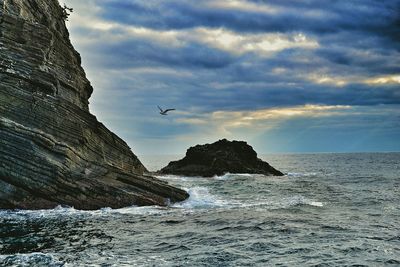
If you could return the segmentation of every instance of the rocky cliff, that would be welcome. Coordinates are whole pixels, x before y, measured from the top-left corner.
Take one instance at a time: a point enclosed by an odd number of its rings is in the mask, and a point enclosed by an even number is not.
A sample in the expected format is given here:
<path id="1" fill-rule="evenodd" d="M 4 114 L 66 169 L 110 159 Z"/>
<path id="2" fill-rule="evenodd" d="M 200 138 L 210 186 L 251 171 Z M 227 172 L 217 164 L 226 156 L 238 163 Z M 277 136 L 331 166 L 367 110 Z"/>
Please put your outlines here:
<path id="1" fill-rule="evenodd" d="M 257 157 L 257 154 L 250 145 L 243 141 L 230 141 L 223 139 L 212 144 L 198 145 L 188 149 L 184 158 L 178 161 L 172 161 L 165 167 L 158 172 L 162 174 L 170 174 L 192 176 L 199 176 L 210 177 L 216 175 L 221 175 L 227 173 L 245 173 L 281 176 L 284 174 Z"/>
<path id="2" fill-rule="evenodd" d="M 79 209 L 95 209 L 103 207 L 119 207 L 131 205 L 164 205 L 170 201 L 181 201 L 188 197 L 187 193 L 152 177 L 142 175 L 145 168 L 124 141 L 111 132 L 89 113 L 88 101 L 93 89 L 81 66 L 80 57 L 71 44 L 63 16 L 63 11 L 57 0 L 0 0 L 0 208 L 17 208 L 28 209 L 51 208 L 60 204 L 69 205 Z"/>

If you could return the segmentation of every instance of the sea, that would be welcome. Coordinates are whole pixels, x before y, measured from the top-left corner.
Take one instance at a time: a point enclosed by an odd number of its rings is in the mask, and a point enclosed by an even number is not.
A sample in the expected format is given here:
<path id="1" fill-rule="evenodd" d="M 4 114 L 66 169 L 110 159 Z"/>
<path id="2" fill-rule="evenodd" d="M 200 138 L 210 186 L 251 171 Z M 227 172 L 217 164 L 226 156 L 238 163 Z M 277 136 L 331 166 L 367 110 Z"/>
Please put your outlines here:
<path id="1" fill-rule="evenodd" d="M 210 178 L 175 176 L 158 176 L 172 184 L 190 192 L 189 200 L 166 207 L 129 207 L 118 209 L 105 208 L 94 211 L 83 211 L 68 207 L 60 207 L 50 210 L 29 211 L 15 210 L 0 210 L 0 266 L 400 266 L 400 153 L 320 153 L 316 154 L 295 154 L 261 155 L 260 157 L 287 175 L 280 177 L 271 177 L 249 174 L 228 174 Z M 156 170 L 166 165 L 168 161 L 180 158 L 180 156 L 162 156 L 140 157 L 149 170 Z"/>

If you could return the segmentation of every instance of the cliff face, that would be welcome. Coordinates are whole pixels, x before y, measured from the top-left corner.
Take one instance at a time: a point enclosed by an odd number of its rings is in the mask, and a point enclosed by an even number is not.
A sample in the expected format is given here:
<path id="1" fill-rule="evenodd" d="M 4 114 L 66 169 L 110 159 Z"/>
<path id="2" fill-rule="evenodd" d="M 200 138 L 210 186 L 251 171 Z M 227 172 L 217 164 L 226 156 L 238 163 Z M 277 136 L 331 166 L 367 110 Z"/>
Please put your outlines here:
<path id="1" fill-rule="evenodd" d="M 192 176 L 199 176 L 210 177 L 216 175 L 221 175 L 227 173 L 241 173 L 262 174 L 270 176 L 281 176 L 284 174 L 257 157 L 257 154 L 250 145 L 243 141 L 230 141 L 223 139 L 212 144 L 198 145 L 188 149 L 184 158 L 178 161 L 172 161 L 165 167 L 158 172 L 162 174 L 170 174 Z"/>
<path id="2" fill-rule="evenodd" d="M 0 208 L 50 208 L 60 204 L 70 205 L 80 209 L 94 209 L 102 207 L 119 207 L 131 205 L 165 205 L 169 200 L 173 202 L 183 200 L 188 197 L 186 193 L 154 178 L 143 175 L 145 168 L 124 141 L 111 132 L 89 113 L 88 100 L 93 90 L 80 64 L 80 56 L 71 45 L 63 17 L 63 11 L 57 0 L 0 0 Z"/>

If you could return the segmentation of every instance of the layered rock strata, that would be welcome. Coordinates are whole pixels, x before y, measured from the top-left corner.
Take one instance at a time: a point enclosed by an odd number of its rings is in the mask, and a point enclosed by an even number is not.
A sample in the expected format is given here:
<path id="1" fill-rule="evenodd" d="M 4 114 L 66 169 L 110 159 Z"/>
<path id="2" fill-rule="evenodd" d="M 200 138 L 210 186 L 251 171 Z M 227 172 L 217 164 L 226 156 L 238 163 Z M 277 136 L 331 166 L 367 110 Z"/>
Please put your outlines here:
<path id="1" fill-rule="evenodd" d="M 132 205 L 162 205 L 187 199 L 187 193 L 153 177 L 143 175 L 146 169 L 123 140 L 111 132 L 89 112 L 88 101 L 93 90 L 81 65 L 80 56 L 70 43 L 68 31 L 65 25 L 62 8 L 56 0 L 0 0 L 0 208 L 13 209 L 33 209 L 52 208 L 58 205 L 68 205 L 80 209 L 95 209 L 103 207 L 115 208 Z"/>
<path id="2" fill-rule="evenodd" d="M 250 145 L 242 141 L 230 141 L 223 139 L 212 144 L 198 145 L 188 149 L 184 158 L 178 161 L 172 161 L 165 167 L 158 172 L 162 174 L 169 174 L 191 176 L 196 176 L 211 177 L 217 175 L 222 175 L 226 173 L 238 173 L 261 174 L 271 176 L 281 176 L 284 174 L 257 157 L 257 154 Z"/>

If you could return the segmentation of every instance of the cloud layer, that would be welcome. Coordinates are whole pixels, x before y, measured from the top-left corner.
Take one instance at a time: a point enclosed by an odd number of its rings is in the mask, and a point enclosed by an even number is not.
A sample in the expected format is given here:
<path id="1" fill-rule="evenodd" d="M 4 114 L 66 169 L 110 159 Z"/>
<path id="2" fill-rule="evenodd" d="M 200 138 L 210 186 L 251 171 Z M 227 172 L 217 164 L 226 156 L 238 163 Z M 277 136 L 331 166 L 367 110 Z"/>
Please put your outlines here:
<path id="1" fill-rule="evenodd" d="M 369 117 L 380 116 L 382 122 L 395 121 L 397 112 L 384 113 L 380 110 L 397 110 L 400 104 L 400 2 L 396 0 L 386 1 L 364 0 L 323 2 L 316 0 L 305 1 L 217 0 L 194 1 L 128 0 L 65 0 L 75 10 L 69 23 L 73 43 L 81 53 L 88 75 L 95 87 L 95 92 L 92 101 L 92 109 L 135 147 L 139 147 L 139 153 L 147 153 L 156 149 L 142 146 L 146 143 L 185 140 L 181 145 L 194 144 L 199 140 L 222 138 L 227 134 L 232 138 L 251 136 L 255 140 L 260 140 L 269 133 L 289 130 L 281 122 L 289 120 L 284 113 L 270 113 L 274 111 L 299 112 L 302 115 L 289 118 L 299 123 L 292 126 L 303 127 L 311 121 L 326 122 L 326 127 L 333 131 L 330 124 L 332 120 L 346 114 L 354 119 L 346 126 L 359 134 L 353 126 L 359 125 L 358 130 L 367 125 Z M 180 112 L 169 118 L 159 118 L 155 108 L 157 104 L 167 107 L 176 107 Z M 182 152 L 182 146 L 171 147 L 171 153 Z M 265 151 L 269 150 L 267 143 L 258 142 Z M 236 123 L 233 131 L 226 130 L 231 123 Z M 393 146 L 399 146 L 399 141 L 392 141 Z M 265 122 L 274 120 L 273 127 Z M 357 118 L 364 126 L 357 123 Z"/>

